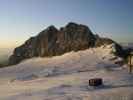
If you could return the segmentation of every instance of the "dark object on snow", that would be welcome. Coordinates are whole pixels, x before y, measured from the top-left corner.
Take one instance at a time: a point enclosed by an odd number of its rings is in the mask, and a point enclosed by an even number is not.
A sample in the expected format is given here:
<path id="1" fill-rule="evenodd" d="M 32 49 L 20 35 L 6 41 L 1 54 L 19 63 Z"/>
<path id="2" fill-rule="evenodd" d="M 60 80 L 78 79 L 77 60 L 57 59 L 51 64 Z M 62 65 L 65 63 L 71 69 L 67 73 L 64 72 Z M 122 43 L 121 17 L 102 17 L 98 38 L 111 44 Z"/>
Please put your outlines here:
<path id="1" fill-rule="evenodd" d="M 89 86 L 99 86 L 103 85 L 103 80 L 100 78 L 92 78 L 94 79 L 90 79 L 89 82 Z"/>
<path id="2" fill-rule="evenodd" d="M 132 61 L 133 56 L 133 52 L 130 52 L 129 59 L 129 73 L 132 73 L 133 66 Z"/>

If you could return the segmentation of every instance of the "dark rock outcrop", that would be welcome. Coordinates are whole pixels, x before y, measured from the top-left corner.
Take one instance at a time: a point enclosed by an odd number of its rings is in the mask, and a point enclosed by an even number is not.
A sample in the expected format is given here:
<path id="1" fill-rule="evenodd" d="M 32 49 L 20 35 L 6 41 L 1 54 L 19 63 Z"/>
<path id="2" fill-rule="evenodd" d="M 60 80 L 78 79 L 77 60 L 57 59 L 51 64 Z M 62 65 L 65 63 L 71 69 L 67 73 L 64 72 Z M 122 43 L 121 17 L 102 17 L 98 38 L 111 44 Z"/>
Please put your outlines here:
<path id="1" fill-rule="evenodd" d="M 74 51 L 83 50 L 91 47 L 95 47 L 100 46 L 104 44 L 110 44 L 115 43 L 116 45 L 117 52 L 115 53 L 119 56 L 122 55 L 118 53 L 122 52 L 122 50 L 121 46 L 120 46 L 116 43 L 110 39 L 105 38 L 101 38 L 98 36 L 93 34 L 89 28 L 87 26 L 79 24 L 73 23 L 69 23 L 64 27 L 63 27 L 59 30 L 57 29 L 53 26 L 51 26 L 39 33 L 37 36 L 33 37 L 32 37 L 28 40 L 22 45 L 19 47 L 15 48 L 15 49 L 12 56 L 10 57 L 9 61 L 9 65 L 17 64 L 23 60 L 34 57 L 49 57 L 53 56 L 60 55 L 73 50 Z"/>
<path id="2" fill-rule="evenodd" d="M 89 82 L 89 86 L 94 86 L 95 87 L 103 85 L 103 79 L 101 78 L 92 78 L 94 79 L 90 79 Z"/>

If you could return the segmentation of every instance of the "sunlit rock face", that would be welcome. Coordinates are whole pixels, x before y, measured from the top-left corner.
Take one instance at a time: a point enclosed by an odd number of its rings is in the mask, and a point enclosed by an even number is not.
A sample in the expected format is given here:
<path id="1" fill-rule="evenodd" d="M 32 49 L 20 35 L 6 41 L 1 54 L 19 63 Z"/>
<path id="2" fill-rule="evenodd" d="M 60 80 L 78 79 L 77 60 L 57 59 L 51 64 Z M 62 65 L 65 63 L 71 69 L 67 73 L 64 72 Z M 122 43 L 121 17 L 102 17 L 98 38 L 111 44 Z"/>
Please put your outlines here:
<path id="1" fill-rule="evenodd" d="M 115 45 L 116 52 L 115 53 L 119 56 L 120 56 L 123 50 L 122 50 L 121 46 L 116 43 L 110 39 L 106 38 L 102 38 L 97 35 L 94 35 L 89 28 L 85 25 L 78 24 L 74 23 L 70 22 L 72 23 L 68 23 L 65 27 L 60 28 L 59 30 L 53 26 L 49 26 L 49 27 L 38 34 L 37 36 L 33 37 L 32 37 L 28 40 L 22 45 L 19 47 L 15 48 L 15 49 L 12 56 L 11 54 L 9 61 L 9 65 L 17 64 L 18 63 L 25 59 L 31 58 L 34 57 L 49 57 L 59 55 L 61 55 L 67 52 L 73 51 L 77 51 L 87 49 L 91 47 L 97 47 L 101 46 L 105 44 L 110 44 L 114 43 Z"/>

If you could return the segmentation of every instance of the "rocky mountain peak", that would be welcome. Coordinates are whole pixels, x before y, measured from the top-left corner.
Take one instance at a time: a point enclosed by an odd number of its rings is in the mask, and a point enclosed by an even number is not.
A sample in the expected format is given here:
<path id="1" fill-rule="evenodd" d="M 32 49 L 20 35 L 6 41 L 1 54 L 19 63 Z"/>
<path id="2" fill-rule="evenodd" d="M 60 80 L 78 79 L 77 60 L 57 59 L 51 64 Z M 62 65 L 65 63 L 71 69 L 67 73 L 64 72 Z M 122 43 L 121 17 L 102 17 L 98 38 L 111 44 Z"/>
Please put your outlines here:
<path id="1" fill-rule="evenodd" d="M 110 39 L 106 38 L 102 38 L 98 36 L 93 34 L 91 30 L 90 30 L 88 26 L 80 24 L 75 24 L 77 23 L 70 22 L 64 27 L 60 28 L 60 30 L 58 30 L 54 25 L 50 26 L 41 32 L 36 36 L 29 39 L 23 44 L 15 49 L 9 60 L 9 65 L 16 64 L 17 64 L 23 60 L 34 57 L 49 57 L 59 55 L 61 55 L 67 52 L 74 51 L 82 50 L 87 49 L 91 47 L 97 47 L 106 44 L 110 44 L 114 43 L 117 44 L 117 50 L 115 51 L 119 50 L 118 52 L 122 51 L 122 48 L 116 43 Z M 118 55 L 119 57 L 119 53 L 117 53 Z"/>
<path id="2" fill-rule="evenodd" d="M 54 31 L 58 31 L 58 29 L 53 25 L 50 26 L 45 30 L 49 32 L 51 31 L 54 32 Z"/>

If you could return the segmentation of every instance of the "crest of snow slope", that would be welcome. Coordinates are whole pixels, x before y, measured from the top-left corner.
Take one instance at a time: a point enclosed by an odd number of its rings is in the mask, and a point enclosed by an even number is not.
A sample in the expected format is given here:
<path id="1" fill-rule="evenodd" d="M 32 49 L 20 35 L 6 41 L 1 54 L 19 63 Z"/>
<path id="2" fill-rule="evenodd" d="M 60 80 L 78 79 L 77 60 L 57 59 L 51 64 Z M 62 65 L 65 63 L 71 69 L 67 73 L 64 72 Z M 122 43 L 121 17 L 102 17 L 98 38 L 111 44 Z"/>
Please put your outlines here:
<path id="1" fill-rule="evenodd" d="M 61 56 L 58 56 L 50 58 L 35 58 L 28 60 L 24 61 L 20 64 L 11 67 L 0 69 L 0 93 L 1 91 L 0 98 L 3 100 L 71 100 L 125 100 L 131 100 L 133 99 L 132 94 L 133 96 L 133 80 L 132 75 L 129 75 L 126 70 L 121 67 L 117 65 L 113 64 L 113 61 L 108 60 L 114 58 L 114 56 L 111 52 L 113 51 L 112 45 L 107 45 L 109 46 L 104 46 L 97 48 L 91 48 L 87 50 L 67 53 Z M 94 77 L 100 77 L 104 79 L 104 87 L 93 89 L 87 87 L 88 83 L 88 80 Z"/>

